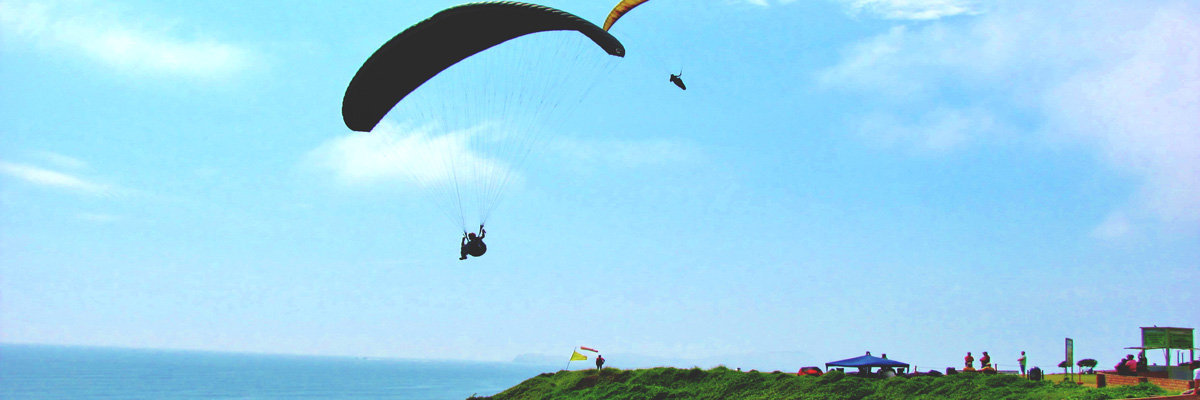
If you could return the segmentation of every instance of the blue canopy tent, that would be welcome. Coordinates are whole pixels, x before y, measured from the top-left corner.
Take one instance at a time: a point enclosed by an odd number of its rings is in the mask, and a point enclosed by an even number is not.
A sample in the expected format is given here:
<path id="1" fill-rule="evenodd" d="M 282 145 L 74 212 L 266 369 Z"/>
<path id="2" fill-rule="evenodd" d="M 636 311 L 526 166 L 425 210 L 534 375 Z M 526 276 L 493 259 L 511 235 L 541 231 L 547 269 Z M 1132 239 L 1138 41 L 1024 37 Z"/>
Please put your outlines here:
<path id="1" fill-rule="evenodd" d="M 875 367 L 883 368 L 890 367 L 903 372 L 909 368 L 909 364 L 884 358 L 876 357 L 872 356 L 868 353 L 867 355 L 826 363 L 826 370 L 828 371 L 830 367 L 855 367 L 860 369 L 864 374 L 869 374 L 871 369 Z"/>

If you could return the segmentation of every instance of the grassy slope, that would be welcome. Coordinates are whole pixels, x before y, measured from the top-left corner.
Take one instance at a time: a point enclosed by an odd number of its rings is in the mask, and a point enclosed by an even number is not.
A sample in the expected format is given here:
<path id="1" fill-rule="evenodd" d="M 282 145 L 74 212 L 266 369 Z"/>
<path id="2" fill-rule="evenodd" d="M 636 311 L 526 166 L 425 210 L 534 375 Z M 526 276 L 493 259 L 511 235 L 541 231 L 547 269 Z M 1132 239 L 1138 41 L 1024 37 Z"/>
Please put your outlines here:
<path id="1" fill-rule="evenodd" d="M 1163 389 L 1149 384 L 1098 389 L 1042 381 L 1034 382 L 1011 375 L 960 374 L 943 377 L 896 378 L 886 380 L 857 378 L 836 371 L 820 377 L 801 376 L 785 373 L 740 372 L 718 367 L 711 370 L 663 368 L 632 370 L 605 369 L 599 372 L 593 370 L 546 373 L 527 380 L 490 398 L 498 400 L 513 399 L 798 399 L 893 399 L 900 398 L 929 399 L 1116 399 L 1147 397 L 1168 394 Z"/>

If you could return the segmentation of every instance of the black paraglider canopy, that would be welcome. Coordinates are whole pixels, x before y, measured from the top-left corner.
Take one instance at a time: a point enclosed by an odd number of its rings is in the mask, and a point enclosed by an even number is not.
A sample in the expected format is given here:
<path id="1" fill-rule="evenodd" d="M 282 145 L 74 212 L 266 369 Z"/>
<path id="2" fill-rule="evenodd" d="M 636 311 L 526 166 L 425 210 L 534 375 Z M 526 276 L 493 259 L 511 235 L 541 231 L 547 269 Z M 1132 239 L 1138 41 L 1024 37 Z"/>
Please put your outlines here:
<path id="1" fill-rule="evenodd" d="M 544 6 L 514 2 L 488 2 L 469 4 L 448 8 L 398 34 L 376 51 L 360 68 L 347 88 L 343 101 L 342 112 L 346 126 L 355 131 L 371 131 L 397 103 L 425 82 L 447 68 L 468 57 L 511 39 L 537 32 L 560 30 L 578 31 L 589 38 L 610 55 L 624 56 L 625 49 L 617 39 L 599 27 L 570 13 Z"/>

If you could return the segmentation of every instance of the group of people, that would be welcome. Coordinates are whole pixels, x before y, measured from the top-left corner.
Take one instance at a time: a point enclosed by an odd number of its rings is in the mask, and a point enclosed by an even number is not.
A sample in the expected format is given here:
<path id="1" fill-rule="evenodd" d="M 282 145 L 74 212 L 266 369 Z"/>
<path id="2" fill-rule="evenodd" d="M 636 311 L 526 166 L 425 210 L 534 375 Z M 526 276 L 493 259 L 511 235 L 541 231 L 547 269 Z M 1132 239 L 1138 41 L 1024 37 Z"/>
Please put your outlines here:
<path id="1" fill-rule="evenodd" d="M 980 369 L 989 368 L 994 368 L 991 363 L 991 358 L 987 351 L 984 351 L 980 359 Z M 975 359 L 970 351 L 964 358 L 965 365 L 964 370 L 974 370 L 974 363 Z"/>
<path id="2" fill-rule="evenodd" d="M 1135 359 L 1133 354 L 1127 354 L 1125 358 L 1119 361 L 1114 367 L 1118 375 L 1131 376 L 1137 376 L 1139 371 L 1147 371 L 1148 362 L 1144 351 L 1140 351 L 1136 359 Z"/>
<path id="3" fill-rule="evenodd" d="M 991 357 L 986 350 L 979 359 L 980 363 L 980 369 L 990 369 L 995 370 Z M 975 358 L 970 351 L 966 355 L 964 358 L 964 370 L 971 371 L 975 370 L 974 366 Z M 1020 356 L 1017 360 L 1020 368 L 1020 372 L 1023 377 L 1026 373 L 1027 358 L 1025 352 L 1026 351 L 1021 351 Z"/>

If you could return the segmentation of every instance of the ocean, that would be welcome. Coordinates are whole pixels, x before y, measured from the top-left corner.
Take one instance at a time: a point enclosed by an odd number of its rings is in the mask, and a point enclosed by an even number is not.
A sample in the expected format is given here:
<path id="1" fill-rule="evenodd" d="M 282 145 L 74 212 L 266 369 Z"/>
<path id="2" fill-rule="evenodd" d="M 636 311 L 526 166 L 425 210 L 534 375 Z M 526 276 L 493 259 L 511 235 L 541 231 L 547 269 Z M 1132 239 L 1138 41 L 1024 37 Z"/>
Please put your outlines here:
<path id="1" fill-rule="evenodd" d="M 157 350 L 148 350 L 0 344 L 0 399 L 9 400 L 83 399 L 162 400 L 185 399 L 403 399 L 421 400 L 465 399 L 474 394 L 482 396 L 495 394 L 542 372 L 554 371 L 554 367 L 504 363 L 370 359 L 342 357 L 291 356 Z"/>

